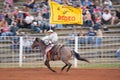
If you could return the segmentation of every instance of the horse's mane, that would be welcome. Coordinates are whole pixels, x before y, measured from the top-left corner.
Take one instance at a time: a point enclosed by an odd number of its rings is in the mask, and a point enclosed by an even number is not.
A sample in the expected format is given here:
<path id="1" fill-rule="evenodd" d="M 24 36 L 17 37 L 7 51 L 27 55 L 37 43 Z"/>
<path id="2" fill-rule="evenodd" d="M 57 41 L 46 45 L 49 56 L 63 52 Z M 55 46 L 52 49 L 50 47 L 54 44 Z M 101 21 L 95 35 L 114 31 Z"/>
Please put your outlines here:
<path id="1" fill-rule="evenodd" d="M 44 41 L 42 39 L 38 38 L 36 38 L 35 41 L 40 42 L 45 45 Z"/>
<path id="2" fill-rule="evenodd" d="M 46 45 L 42 39 L 40 39 L 40 42 L 45 45 Z"/>

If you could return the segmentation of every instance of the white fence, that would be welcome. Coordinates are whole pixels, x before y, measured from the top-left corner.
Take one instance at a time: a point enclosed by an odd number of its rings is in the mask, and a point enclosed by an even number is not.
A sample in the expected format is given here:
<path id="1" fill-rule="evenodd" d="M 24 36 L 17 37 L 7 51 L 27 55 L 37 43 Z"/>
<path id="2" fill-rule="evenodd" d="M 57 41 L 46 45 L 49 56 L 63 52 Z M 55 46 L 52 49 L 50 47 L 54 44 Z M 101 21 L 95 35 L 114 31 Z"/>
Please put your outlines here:
<path id="1" fill-rule="evenodd" d="M 93 38 L 85 38 L 75 37 L 75 41 L 69 41 L 67 37 L 62 36 L 59 38 L 59 42 L 64 44 L 72 49 L 73 49 L 81 55 L 81 57 L 84 57 L 90 61 L 92 63 L 81 62 L 83 61 L 77 61 L 77 60 L 73 58 L 72 57 L 70 61 L 73 65 L 74 63 L 74 67 L 89 67 L 93 65 L 99 66 L 100 63 L 101 64 L 113 64 L 113 67 L 116 64 L 120 64 L 120 57 L 116 55 L 118 54 L 116 52 L 119 48 L 120 50 L 120 36 L 102 37 L 102 40 L 95 37 L 92 41 L 91 39 Z M 36 37 L 32 37 L 28 36 L 29 37 L 0 37 L 0 68 L 24 67 L 44 67 L 43 59 L 42 55 L 43 56 L 39 49 L 32 49 L 29 47 L 32 43 L 35 38 Z M 60 61 L 51 61 L 51 66 L 59 67 L 64 65 L 65 64 Z M 96 39 L 97 41 L 99 43 L 96 43 Z M 102 43 L 99 42 L 103 41 L 102 42 Z M 96 65 L 97 63 L 98 65 Z"/>

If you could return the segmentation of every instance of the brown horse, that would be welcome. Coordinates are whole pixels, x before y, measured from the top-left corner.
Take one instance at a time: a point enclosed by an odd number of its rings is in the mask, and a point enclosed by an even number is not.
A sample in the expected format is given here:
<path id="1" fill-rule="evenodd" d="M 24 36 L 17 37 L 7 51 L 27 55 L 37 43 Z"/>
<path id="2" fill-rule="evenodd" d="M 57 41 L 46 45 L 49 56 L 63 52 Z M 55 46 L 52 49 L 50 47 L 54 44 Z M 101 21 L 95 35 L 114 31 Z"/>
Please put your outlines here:
<path id="1" fill-rule="evenodd" d="M 45 62 L 45 64 L 48 68 L 49 69 L 54 72 L 57 72 L 51 68 L 49 62 L 51 60 L 55 61 L 58 60 L 62 60 L 65 64 L 66 65 L 62 67 L 61 71 L 63 71 L 67 66 L 68 68 L 67 67 L 67 72 L 68 72 L 72 65 L 70 62 L 67 61 L 72 57 L 72 55 L 77 59 L 83 61 L 85 61 L 89 63 L 89 61 L 87 59 L 80 57 L 80 55 L 74 51 L 67 47 L 63 45 L 63 46 L 58 45 L 56 44 L 50 51 L 50 59 L 48 59 L 48 56 Z M 45 53 L 45 50 L 47 46 L 44 42 L 44 41 L 38 38 L 36 38 L 33 43 L 31 47 L 33 48 L 38 47 L 39 47 L 40 51 L 43 53 Z"/>

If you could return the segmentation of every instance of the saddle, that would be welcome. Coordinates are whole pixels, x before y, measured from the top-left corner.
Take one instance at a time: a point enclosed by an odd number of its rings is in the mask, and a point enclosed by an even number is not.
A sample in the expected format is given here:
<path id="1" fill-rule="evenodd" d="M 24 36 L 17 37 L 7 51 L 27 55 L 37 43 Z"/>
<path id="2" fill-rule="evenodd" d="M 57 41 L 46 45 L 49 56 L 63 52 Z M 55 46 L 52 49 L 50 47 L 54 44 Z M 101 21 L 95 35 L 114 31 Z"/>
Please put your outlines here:
<path id="1" fill-rule="evenodd" d="M 60 49 L 65 45 L 54 45 L 52 49 L 47 53 L 48 60 L 54 60 L 52 61 L 56 60 L 59 60 L 60 58 L 60 51 L 59 53 Z"/>

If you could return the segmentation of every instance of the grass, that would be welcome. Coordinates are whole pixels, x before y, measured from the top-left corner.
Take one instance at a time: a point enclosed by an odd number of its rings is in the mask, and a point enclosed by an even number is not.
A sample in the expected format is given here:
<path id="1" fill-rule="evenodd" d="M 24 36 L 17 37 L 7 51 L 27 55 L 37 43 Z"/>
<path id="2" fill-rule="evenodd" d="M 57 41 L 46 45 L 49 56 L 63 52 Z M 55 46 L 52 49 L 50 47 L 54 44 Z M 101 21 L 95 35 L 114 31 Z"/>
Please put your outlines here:
<path id="1" fill-rule="evenodd" d="M 40 68 L 46 67 L 43 62 L 36 62 L 34 63 L 23 63 L 22 67 L 19 67 L 19 64 L 17 63 L 0 63 L 0 68 Z M 120 63 L 106 63 L 104 64 L 100 63 L 96 63 L 90 64 L 84 63 L 86 64 L 78 64 L 77 68 L 120 68 Z M 54 68 L 57 67 L 62 67 L 65 65 L 63 63 L 58 61 L 59 62 L 53 62 L 49 63 L 52 65 L 50 66 Z M 74 63 L 72 67 L 73 69 L 74 67 Z"/>
<path id="2" fill-rule="evenodd" d="M 92 64 L 88 65 L 90 64 L 82 65 L 78 65 L 78 68 L 120 68 L 120 63 L 115 64 L 117 63 L 106 64 L 102 64 L 98 63 L 100 64 Z"/>

